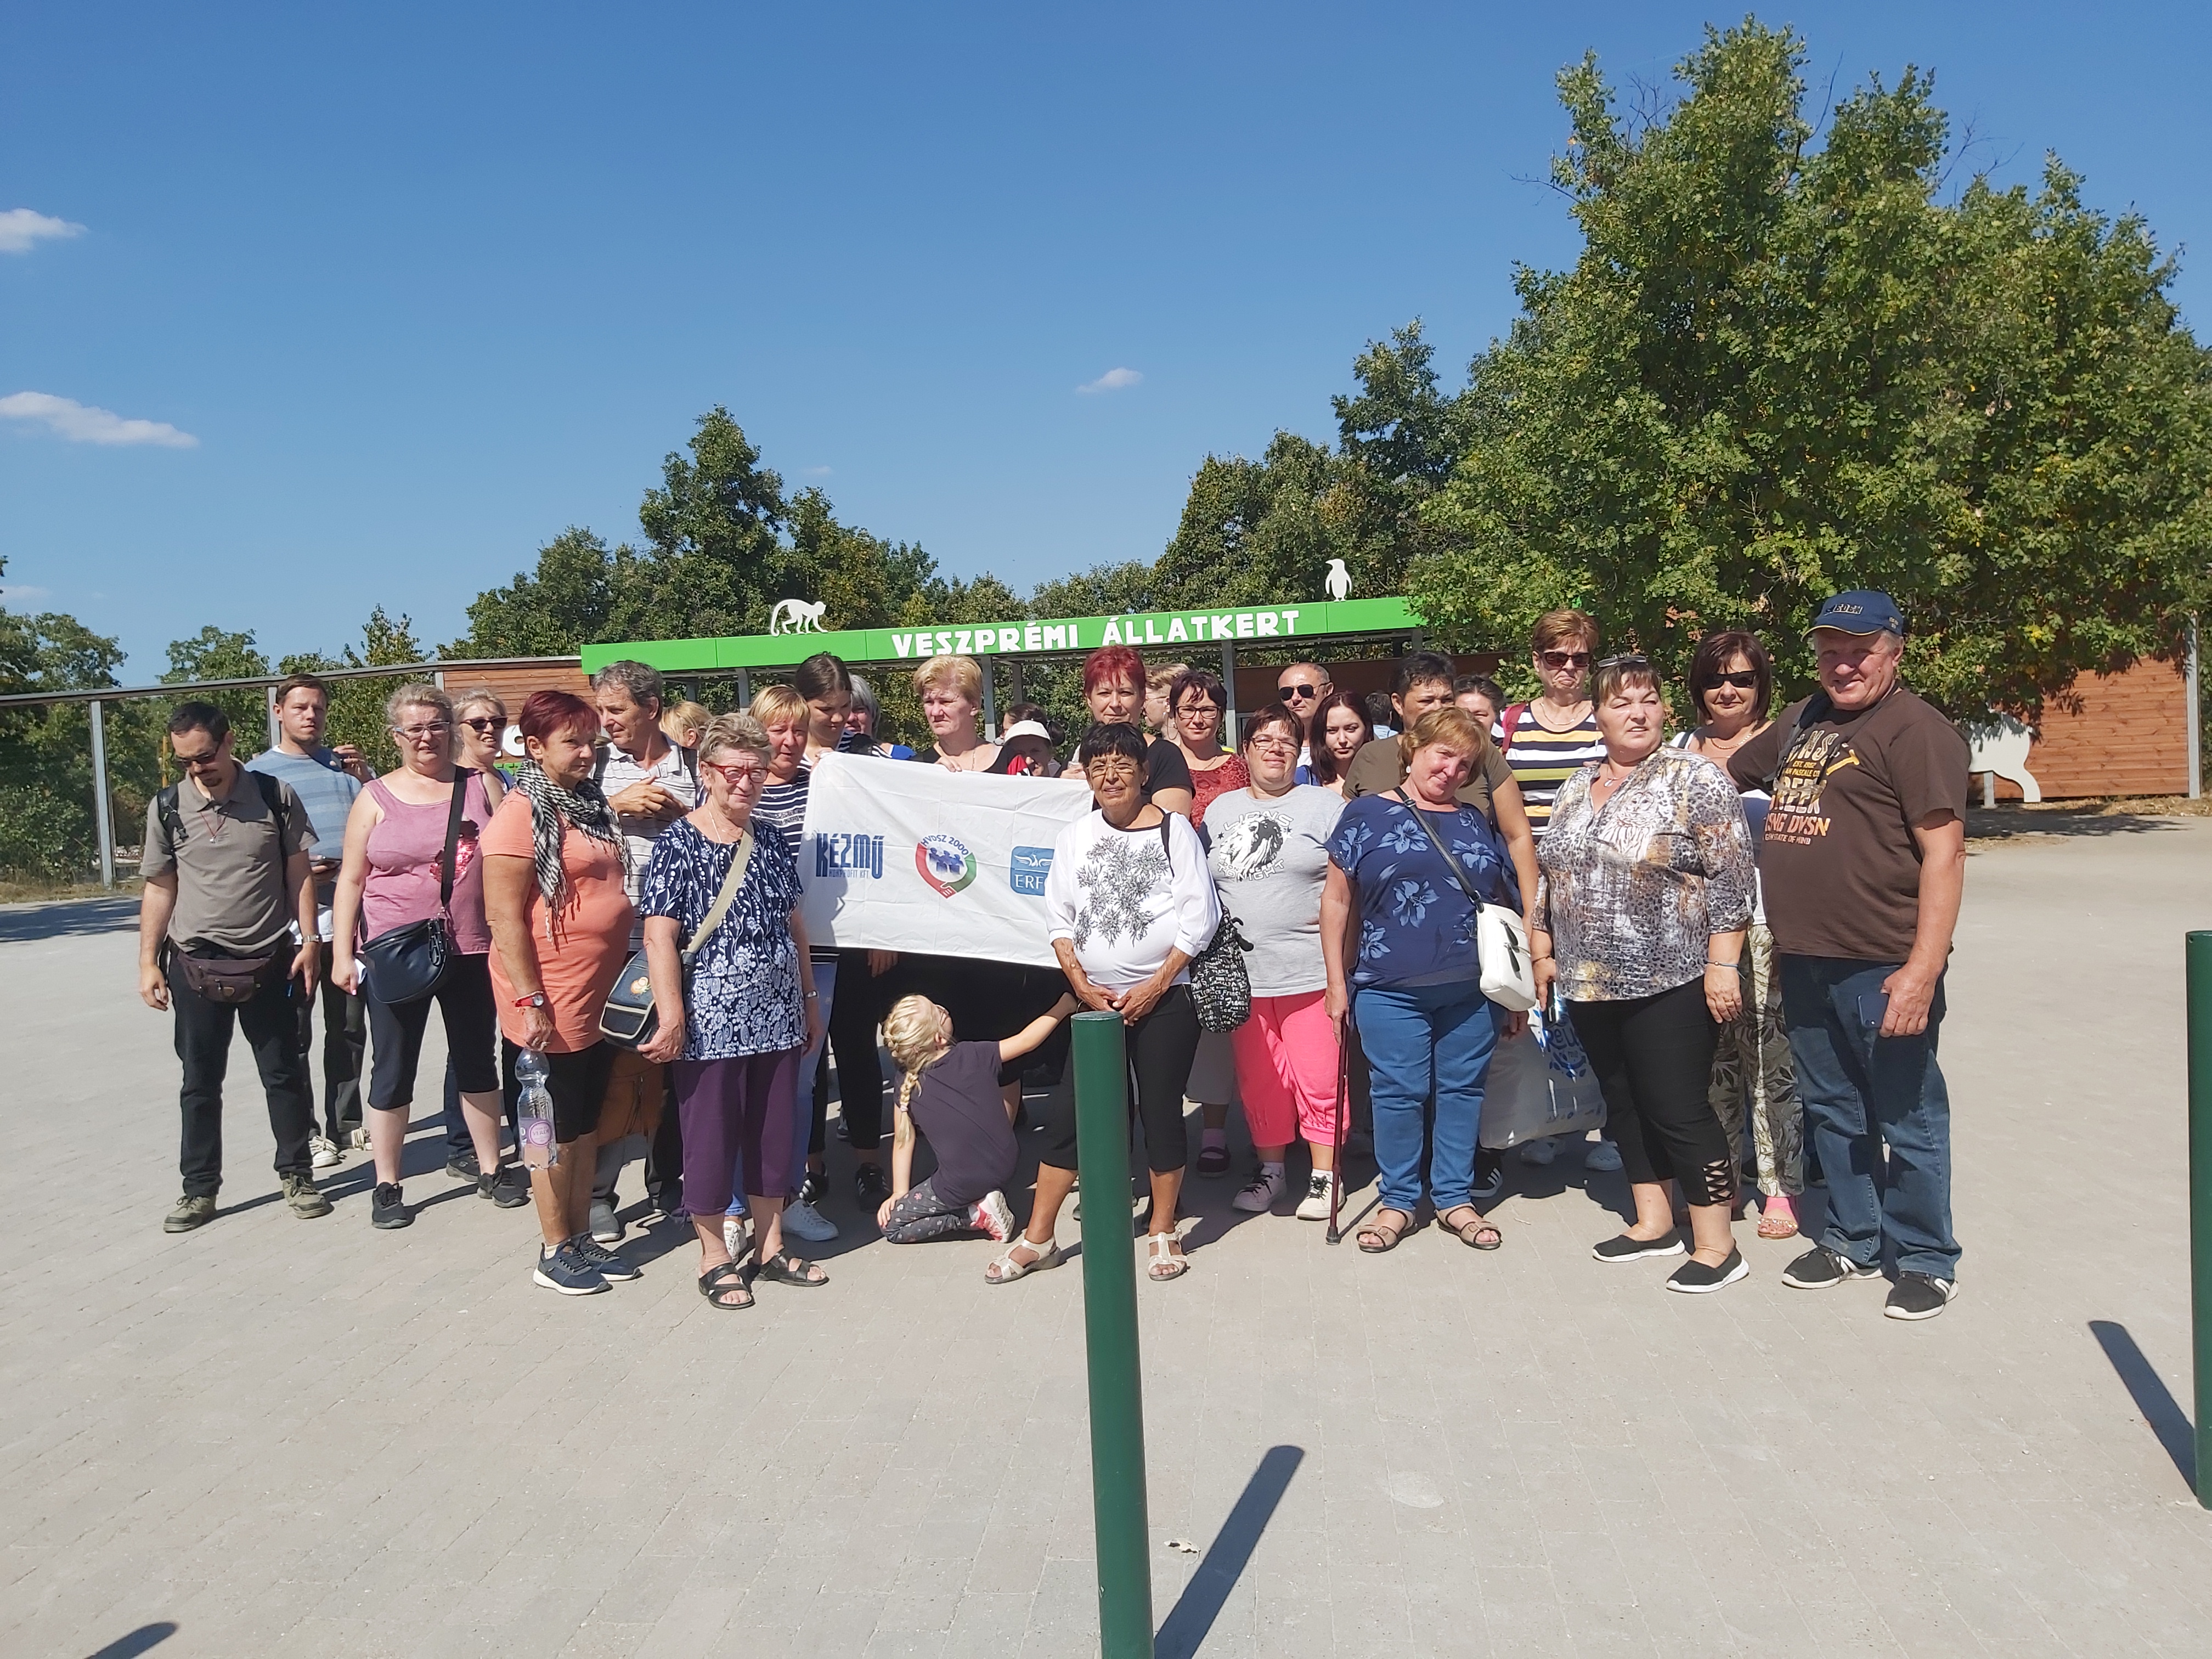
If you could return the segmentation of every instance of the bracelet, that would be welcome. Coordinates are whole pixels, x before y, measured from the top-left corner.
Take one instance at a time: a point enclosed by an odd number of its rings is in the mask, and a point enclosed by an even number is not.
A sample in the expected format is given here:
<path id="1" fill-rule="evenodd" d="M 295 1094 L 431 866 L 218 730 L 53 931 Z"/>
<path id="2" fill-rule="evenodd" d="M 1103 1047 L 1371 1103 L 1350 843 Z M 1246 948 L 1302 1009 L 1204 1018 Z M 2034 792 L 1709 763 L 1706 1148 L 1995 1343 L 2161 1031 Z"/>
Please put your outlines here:
<path id="1" fill-rule="evenodd" d="M 819 993 L 811 989 L 803 993 L 803 1000 L 818 1000 Z"/>
<path id="2" fill-rule="evenodd" d="M 1739 969 L 1741 964 L 1737 962 L 1723 962 L 1708 959 L 1705 965 L 1708 969 L 1717 968 L 1734 969 Z"/>

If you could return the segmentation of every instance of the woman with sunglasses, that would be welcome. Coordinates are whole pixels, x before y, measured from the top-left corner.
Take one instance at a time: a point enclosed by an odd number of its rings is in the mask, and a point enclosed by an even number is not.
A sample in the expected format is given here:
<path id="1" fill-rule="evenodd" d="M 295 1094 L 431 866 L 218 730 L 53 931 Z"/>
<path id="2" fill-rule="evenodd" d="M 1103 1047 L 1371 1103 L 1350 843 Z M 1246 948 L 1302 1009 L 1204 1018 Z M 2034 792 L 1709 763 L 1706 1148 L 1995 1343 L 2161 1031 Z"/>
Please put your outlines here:
<path id="1" fill-rule="evenodd" d="M 504 702 L 487 686 L 477 686 L 464 692 L 454 702 L 457 765 L 481 774 L 483 789 L 495 811 L 505 791 L 507 780 L 496 769 L 501 738 L 508 720 Z M 444 1075 L 444 1116 L 449 1151 L 446 1173 L 454 1179 L 474 1181 L 483 1173 L 460 1097 L 453 1059 L 449 1052 Z M 505 1207 L 516 1207 L 528 1201 L 527 1191 L 518 1184 L 511 1192 L 503 1188 L 496 1200 Z"/>
<path id="2" fill-rule="evenodd" d="M 1733 1150 L 1741 1146 L 1747 1094 L 1761 1202 L 1758 1234 L 1761 1238 L 1788 1239 L 1799 1231 L 1793 1202 L 1803 1191 L 1803 1119 L 1798 1102 L 1771 933 L 1754 874 L 1752 917 L 1742 957 L 1746 971 L 1744 1009 L 1719 1032 L 1711 1079 L 1711 1099 Z M 1726 767 L 1730 756 L 1771 726 L 1772 662 L 1759 639 L 1747 631 L 1728 630 L 1708 635 L 1698 646 L 1688 675 L 1691 700 L 1702 723 L 1675 738 L 1674 744 Z M 1744 791 L 1742 803 L 1755 852 L 1771 797 L 1762 789 Z"/>
<path id="3" fill-rule="evenodd" d="M 1602 759 L 1606 751 L 1588 691 L 1590 665 L 1599 647 L 1600 632 L 1594 619 L 1579 610 L 1561 607 L 1540 617 L 1533 630 L 1531 661 L 1541 688 L 1536 698 L 1503 709 L 1492 732 L 1518 786 L 1531 832 L 1540 847 L 1561 787 L 1582 768 Z M 1601 1136 L 1583 1152 L 1585 1169 L 1611 1173 L 1622 1168 L 1620 1153 L 1611 1139 Z M 1556 1139 L 1544 1138 L 1524 1142 L 1518 1151 L 1522 1162 L 1540 1166 L 1552 1163 L 1559 1149 Z"/>
<path id="4" fill-rule="evenodd" d="M 399 767 L 367 785 L 349 815 L 343 860 L 334 895 L 332 978 L 364 999 L 373 1045 L 368 1126 L 375 1171 L 370 1222 L 380 1231 L 411 1224 L 401 1188 L 401 1162 L 422 1040 L 434 1000 L 440 1009 L 478 1167 L 478 1195 L 511 1206 L 517 1194 L 500 1181 L 499 1131 L 502 1091 L 493 1051 L 496 1012 L 489 963 L 491 938 L 486 919 L 478 839 L 495 807 L 482 772 L 458 769 L 454 757 L 454 708 L 441 688 L 420 682 L 401 685 L 386 702 L 386 724 L 402 758 Z M 384 1001 L 373 975 L 362 974 L 356 944 L 441 915 L 446 917 L 453 959 L 433 994 L 400 1005 Z M 453 842 L 449 901 L 441 908 L 445 850 L 458 778 L 461 781 L 461 817 Z"/>

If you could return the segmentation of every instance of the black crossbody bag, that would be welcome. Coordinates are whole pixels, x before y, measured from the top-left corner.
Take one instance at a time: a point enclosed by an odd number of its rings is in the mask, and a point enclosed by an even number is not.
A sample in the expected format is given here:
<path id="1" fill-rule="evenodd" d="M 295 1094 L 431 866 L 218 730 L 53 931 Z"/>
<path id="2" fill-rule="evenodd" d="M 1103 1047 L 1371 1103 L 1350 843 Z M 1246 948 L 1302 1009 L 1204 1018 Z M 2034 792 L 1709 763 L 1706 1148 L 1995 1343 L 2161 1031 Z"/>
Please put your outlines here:
<path id="1" fill-rule="evenodd" d="M 419 1001 L 436 991 L 449 971 L 453 957 L 449 908 L 454 878 L 455 856 L 470 771 L 457 767 L 441 862 L 439 915 L 393 928 L 360 945 L 356 953 L 365 971 L 368 985 L 378 1001 L 393 1007 Z"/>

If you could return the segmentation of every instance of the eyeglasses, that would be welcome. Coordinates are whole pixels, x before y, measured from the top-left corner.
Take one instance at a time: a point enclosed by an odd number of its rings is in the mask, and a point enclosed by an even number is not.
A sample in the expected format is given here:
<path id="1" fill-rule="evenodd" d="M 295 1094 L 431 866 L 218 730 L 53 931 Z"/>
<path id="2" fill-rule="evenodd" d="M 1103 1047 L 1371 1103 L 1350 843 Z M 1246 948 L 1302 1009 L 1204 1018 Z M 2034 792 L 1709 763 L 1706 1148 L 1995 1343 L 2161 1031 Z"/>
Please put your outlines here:
<path id="1" fill-rule="evenodd" d="M 1279 696 L 1285 700 L 1305 700 L 1316 698 L 1319 696 L 1318 686 L 1305 683 L 1293 683 L 1287 685 L 1279 685 Z"/>
<path id="2" fill-rule="evenodd" d="M 1281 753 L 1296 753 L 1298 744 L 1295 740 L 1282 735 L 1271 734 L 1250 738 L 1249 746 L 1255 750 Z"/>
<path id="3" fill-rule="evenodd" d="M 1090 762 L 1084 769 L 1087 776 L 1100 779 L 1136 776 L 1140 769 L 1138 763 L 1125 757 L 1099 757 Z"/>
<path id="4" fill-rule="evenodd" d="M 1191 702 L 1182 704 L 1177 711 L 1178 714 L 1209 716 L 1219 714 L 1220 710 L 1218 705 L 1209 702 Z"/>
<path id="5" fill-rule="evenodd" d="M 391 732 L 396 737 L 402 738 L 412 742 L 421 742 L 447 735 L 451 730 L 450 723 L 443 721 L 436 721 L 415 726 L 391 727 Z"/>
<path id="6" fill-rule="evenodd" d="M 1720 685 L 1727 685 L 1741 690 L 1751 690 L 1755 688 L 1759 678 L 1755 671 L 1747 670 L 1716 674 L 1705 689 L 1709 690 Z"/>
<path id="7" fill-rule="evenodd" d="M 1569 652 L 1555 650 L 1547 650 L 1540 653 L 1540 661 L 1546 668 L 1554 670 L 1587 667 L 1591 662 L 1589 652 Z"/>
<path id="8" fill-rule="evenodd" d="M 704 763 L 702 769 L 717 774 L 728 787 L 738 787 L 759 781 L 766 775 L 766 769 L 758 763 L 735 765 Z"/>
<path id="9" fill-rule="evenodd" d="M 489 732 L 499 728 L 503 722 L 495 717 L 480 716 L 465 718 L 459 723 L 481 734 Z"/>

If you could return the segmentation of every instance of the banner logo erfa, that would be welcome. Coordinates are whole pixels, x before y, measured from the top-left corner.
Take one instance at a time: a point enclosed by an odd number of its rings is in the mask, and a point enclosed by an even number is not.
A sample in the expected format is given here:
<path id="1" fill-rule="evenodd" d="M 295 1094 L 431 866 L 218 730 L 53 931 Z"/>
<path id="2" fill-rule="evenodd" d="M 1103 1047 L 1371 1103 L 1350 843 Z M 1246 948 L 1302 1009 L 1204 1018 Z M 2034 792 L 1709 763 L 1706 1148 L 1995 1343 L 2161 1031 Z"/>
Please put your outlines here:
<path id="1" fill-rule="evenodd" d="M 973 855 L 962 842 L 949 834 L 935 833 L 924 836 L 915 848 L 915 866 L 923 880 L 941 896 L 951 896 L 969 886 L 975 879 L 978 867 Z"/>

